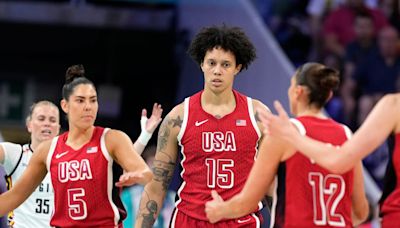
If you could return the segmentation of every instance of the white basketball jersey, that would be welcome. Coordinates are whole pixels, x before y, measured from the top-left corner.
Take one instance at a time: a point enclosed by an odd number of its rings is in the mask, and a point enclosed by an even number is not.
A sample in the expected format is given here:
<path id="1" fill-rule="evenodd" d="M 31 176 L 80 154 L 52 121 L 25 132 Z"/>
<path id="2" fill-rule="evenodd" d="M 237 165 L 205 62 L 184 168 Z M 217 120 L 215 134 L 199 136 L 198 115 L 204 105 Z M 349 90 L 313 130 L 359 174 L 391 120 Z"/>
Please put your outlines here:
<path id="1" fill-rule="evenodd" d="M 50 227 L 50 220 L 53 212 L 54 202 L 54 194 L 49 174 L 48 173 L 42 182 L 26 201 L 14 210 L 13 225 L 14 228 L 33 228 Z M 1 143 L 5 152 L 5 156 L 3 165 L 7 175 L 10 175 L 13 170 L 16 170 L 11 174 L 12 183 L 15 183 L 20 177 L 25 170 L 33 154 L 28 143 L 22 146 L 18 144 L 6 143 Z M 21 161 L 19 161 L 21 154 L 22 151 Z"/>

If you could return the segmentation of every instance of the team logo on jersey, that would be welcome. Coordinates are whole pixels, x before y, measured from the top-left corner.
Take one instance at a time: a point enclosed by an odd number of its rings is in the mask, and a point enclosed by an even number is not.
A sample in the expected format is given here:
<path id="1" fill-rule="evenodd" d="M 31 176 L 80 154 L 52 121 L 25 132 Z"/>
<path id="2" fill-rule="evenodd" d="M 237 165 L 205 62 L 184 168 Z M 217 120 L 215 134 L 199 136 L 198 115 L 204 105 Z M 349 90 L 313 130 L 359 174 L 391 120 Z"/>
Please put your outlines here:
<path id="1" fill-rule="evenodd" d="M 224 133 L 222 132 L 203 132 L 202 135 L 202 147 L 205 152 L 210 152 L 214 151 L 218 152 L 227 151 L 236 151 L 236 147 L 235 136 L 233 132 L 232 131 L 228 131 Z"/>
<path id="2" fill-rule="evenodd" d="M 58 178 L 60 182 L 64 183 L 69 181 L 73 181 L 84 180 L 93 179 L 90 163 L 88 159 L 82 159 L 81 161 L 75 160 L 60 162 L 58 165 Z"/>
<path id="3" fill-rule="evenodd" d="M 89 153 L 96 153 L 98 151 L 98 147 L 96 146 L 92 146 L 94 147 L 88 147 L 86 152 Z"/>
<path id="4" fill-rule="evenodd" d="M 247 125 L 246 120 L 241 119 L 237 119 L 236 122 L 236 126 L 246 126 Z"/>
<path id="5" fill-rule="evenodd" d="M 58 159 L 62 157 L 68 153 L 70 151 L 66 151 L 61 153 L 56 154 L 55 158 Z"/>
<path id="6" fill-rule="evenodd" d="M 195 124 L 196 127 L 200 126 L 208 121 L 208 119 L 206 119 L 202 121 L 196 121 Z"/>

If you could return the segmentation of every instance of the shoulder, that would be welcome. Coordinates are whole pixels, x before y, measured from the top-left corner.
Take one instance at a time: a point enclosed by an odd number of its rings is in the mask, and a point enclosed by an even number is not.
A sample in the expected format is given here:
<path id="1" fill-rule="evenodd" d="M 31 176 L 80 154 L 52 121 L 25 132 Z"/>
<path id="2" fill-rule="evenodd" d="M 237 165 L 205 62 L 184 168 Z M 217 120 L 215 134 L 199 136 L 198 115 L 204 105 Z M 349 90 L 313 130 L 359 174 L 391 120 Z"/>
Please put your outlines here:
<path id="1" fill-rule="evenodd" d="M 400 93 L 393 93 L 391 94 L 387 94 L 382 97 L 376 106 L 378 108 L 384 109 L 387 111 L 393 111 L 397 113 L 398 111 L 396 110 L 400 110 Z"/>
<path id="2" fill-rule="evenodd" d="M 258 100 L 254 99 L 252 99 L 252 103 L 254 112 L 257 118 L 258 113 L 262 113 L 271 112 L 268 106 L 265 105 L 265 104 Z"/>
<path id="3" fill-rule="evenodd" d="M 0 145 L 5 152 L 8 152 L 13 153 L 22 151 L 22 146 L 19 144 L 12 143 L 8 142 L 1 142 Z"/>
<path id="4" fill-rule="evenodd" d="M 184 109 L 185 103 L 183 102 L 179 104 L 174 107 L 167 115 L 168 117 L 173 118 L 178 116 L 182 116 L 184 112 Z"/>
<path id="5" fill-rule="evenodd" d="M 115 142 L 115 143 L 126 138 L 129 138 L 129 136 L 124 132 L 120 130 L 114 129 L 110 129 L 105 133 L 105 137 L 106 143 Z"/>

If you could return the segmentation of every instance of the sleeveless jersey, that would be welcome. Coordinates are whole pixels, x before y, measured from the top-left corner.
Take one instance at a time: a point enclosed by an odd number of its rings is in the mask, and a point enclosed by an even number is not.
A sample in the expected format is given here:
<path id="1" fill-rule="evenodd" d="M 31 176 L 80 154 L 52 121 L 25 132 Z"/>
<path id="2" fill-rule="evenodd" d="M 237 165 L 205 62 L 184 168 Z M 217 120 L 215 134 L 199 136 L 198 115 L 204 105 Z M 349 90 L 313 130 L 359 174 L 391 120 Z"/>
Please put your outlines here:
<path id="1" fill-rule="evenodd" d="M 400 222 L 398 218 L 400 215 L 400 186 L 399 188 L 400 180 L 400 133 L 394 134 L 394 146 L 391 152 L 392 156 L 389 162 L 392 163 L 387 165 L 392 167 L 393 175 L 390 175 L 385 177 L 385 182 L 395 183 L 393 187 L 388 194 L 386 198 L 385 197 L 381 206 L 381 215 L 383 218 L 382 227 L 400 227 Z M 386 179 L 388 176 L 392 176 L 392 179 Z"/>
<path id="2" fill-rule="evenodd" d="M 79 149 L 75 150 L 66 144 L 68 132 L 65 133 L 53 139 L 47 159 L 47 165 L 51 175 L 51 180 L 54 187 L 55 201 L 54 213 L 50 225 L 58 227 L 118 227 L 126 216 L 125 210 L 119 197 L 120 189 L 115 187 L 115 183 L 122 172 L 121 168 L 118 174 L 113 170 L 115 163 L 106 148 L 105 141 L 105 135 L 108 130 L 100 127 L 95 127 L 91 140 Z"/>
<path id="3" fill-rule="evenodd" d="M 353 177 L 353 169 L 341 175 L 332 173 L 316 164 L 311 160 L 297 151 L 295 154 L 279 165 L 278 172 L 277 201 L 274 202 L 274 208 L 271 216 L 273 227 L 352 227 L 351 213 L 352 201 L 351 196 L 354 184 Z M 291 119 L 302 134 L 323 142 L 336 146 L 342 145 L 351 135 L 349 128 L 330 119 L 323 119 L 307 116 Z"/>
<path id="4" fill-rule="evenodd" d="M 9 214 L 9 223 L 8 227 L 21 228 L 21 227 L 26 228 L 36 227 L 40 228 L 45 227 L 50 227 L 50 219 L 53 209 L 54 194 L 49 175 L 46 175 L 42 182 L 30 196 L 17 208 Z M 5 154 L 4 164 L 3 165 L 7 175 L 12 175 L 7 177 L 8 179 L 8 189 L 12 188 L 12 183 L 17 181 L 22 175 L 28 165 L 33 153 L 28 143 L 22 146 L 18 144 L 8 143 L 0 143 L 3 147 Z"/>
<path id="5" fill-rule="evenodd" d="M 182 157 L 181 164 L 182 171 L 180 174 L 183 182 L 178 190 L 178 199 L 176 203 L 177 209 L 189 216 L 196 219 L 208 221 L 204 211 L 206 202 L 212 200 L 211 194 L 211 190 L 216 190 L 225 201 L 241 191 L 244 185 L 256 157 L 258 143 L 261 133 L 256 123 L 253 112 L 252 99 L 243 95 L 233 90 L 236 101 L 236 106 L 233 112 L 219 119 L 204 111 L 201 106 L 201 98 L 202 90 L 194 95 L 185 99 L 184 104 L 184 113 L 182 126 L 178 135 L 178 141 L 181 147 L 181 153 Z"/>

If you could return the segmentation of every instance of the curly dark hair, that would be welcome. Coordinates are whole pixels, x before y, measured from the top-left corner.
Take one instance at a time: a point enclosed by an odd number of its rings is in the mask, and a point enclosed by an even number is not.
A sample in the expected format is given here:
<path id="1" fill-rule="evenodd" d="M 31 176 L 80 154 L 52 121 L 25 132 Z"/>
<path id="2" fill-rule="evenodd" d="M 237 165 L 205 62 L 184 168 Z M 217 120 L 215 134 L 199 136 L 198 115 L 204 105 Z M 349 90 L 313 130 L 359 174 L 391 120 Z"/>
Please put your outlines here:
<path id="1" fill-rule="evenodd" d="M 256 57 L 256 52 L 255 48 L 249 39 L 240 27 L 229 27 L 225 25 L 219 26 L 203 27 L 199 32 L 194 38 L 191 43 L 188 50 L 188 54 L 192 57 L 195 62 L 201 65 L 204 59 L 206 52 L 211 50 L 216 47 L 219 47 L 226 51 L 230 51 L 235 55 L 237 65 L 241 64 L 242 66 L 241 70 L 243 69 L 247 69 L 250 64 Z"/>

